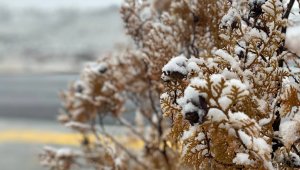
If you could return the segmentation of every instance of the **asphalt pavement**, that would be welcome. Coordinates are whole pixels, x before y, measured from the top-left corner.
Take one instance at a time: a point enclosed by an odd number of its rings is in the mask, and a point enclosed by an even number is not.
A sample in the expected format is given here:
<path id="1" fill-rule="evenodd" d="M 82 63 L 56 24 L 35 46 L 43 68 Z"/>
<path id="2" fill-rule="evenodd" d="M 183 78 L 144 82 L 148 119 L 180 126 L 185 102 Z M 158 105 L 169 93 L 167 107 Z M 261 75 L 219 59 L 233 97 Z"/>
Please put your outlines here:
<path id="1" fill-rule="evenodd" d="M 81 136 L 67 128 L 59 124 L 56 119 L 58 111 L 61 106 L 58 93 L 67 88 L 69 83 L 77 79 L 79 75 L 65 75 L 60 75 L 0 75 L 0 170 L 42 170 L 46 169 L 39 165 L 38 155 L 42 150 L 43 146 L 48 145 L 59 147 L 77 147 L 80 143 Z M 107 119 L 103 122 L 107 125 L 107 131 L 111 134 L 117 136 L 121 136 L 126 134 L 126 129 L 118 127 L 112 119 Z M 132 122 L 132 112 L 129 111 L 126 117 Z"/>
<path id="2" fill-rule="evenodd" d="M 2 75 L 0 78 L 0 117 L 11 118 L 22 118 L 37 119 L 54 120 L 57 115 L 58 111 L 60 107 L 59 92 L 60 92 L 67 88 L 69 83 L 76 80 L 78 77 L 78 75 Z"/>

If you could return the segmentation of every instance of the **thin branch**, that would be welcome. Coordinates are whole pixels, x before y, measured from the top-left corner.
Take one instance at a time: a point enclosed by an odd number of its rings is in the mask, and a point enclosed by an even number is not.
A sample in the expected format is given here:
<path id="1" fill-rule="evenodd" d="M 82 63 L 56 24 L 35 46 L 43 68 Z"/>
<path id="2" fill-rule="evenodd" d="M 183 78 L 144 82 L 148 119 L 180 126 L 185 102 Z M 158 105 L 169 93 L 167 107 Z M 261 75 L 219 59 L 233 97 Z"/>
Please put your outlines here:
<path id="1" fill-rule="evenodd" d="M 148 169 L 148 167 L 142 162 L 132 153 L 124 146 L 116 140 L 113 136 L 106 132 L 106 131 L 103 127 L 102 129 L 102 133 L 107 137 L 115 144 L 121 149 L 133 160 L 140 165 L 145 169 Z"/>
<path id="2" fill-rule="evenodd" d="M 289 16 L 291 12 L 291 10 L 294 4 L 295 0 L 290 0 L 290 1 L 287 6 L 287 8 L 282 18 L 284 19 L 288 19 Z M 287 29 L 286 25 L 284 28 L 283 26 L 282 33 L 284 33 L 285 34 L 287 30 Z M 285 45 L 285 41 L 284 40 L 284 44 L 283 47 Z"/>
<path id="3" fill-rule="evenodd" d="M 295 151 L 298 156 L 300 156 L 300 152 L 299 151 L 295 145 L 294 143 L 292 146 L 292 147 L 294 151 Z"/>
<path id="4" fill-rule="evenodd" d="M 125 126 L 129 129 L 136 135 L 140 138 L 142 139 L 140 140 L 143 140 L 145 144 L 149 143 L 145 138 L 143 135 L 144 134 L 139 133 L 136 129 L 132 127 L 128 121 L 124 118 L 123 117 L 119 117 L 117 118 L 120 123 Z"/>
<path id="5" fill-rule="evenodd" d="M 289 16 L 291 12 L 291 10 L 294 4 L 295 0 L 290 0 L 287 6 L 286 12 L 284 13 L 283 18 L 284 19 L 288 19 Z"/>
<path id="6" fill-rule="evenodd" d="M 284 60 L 284 62 L 286 66 L 289 71 L 289 72 L 293 72 L 292 71 L 287 62 Z M 293 79 L 294 79 L 297 84 L 299 84 L 300 83 L 292 73 L 291 75 Z"/>

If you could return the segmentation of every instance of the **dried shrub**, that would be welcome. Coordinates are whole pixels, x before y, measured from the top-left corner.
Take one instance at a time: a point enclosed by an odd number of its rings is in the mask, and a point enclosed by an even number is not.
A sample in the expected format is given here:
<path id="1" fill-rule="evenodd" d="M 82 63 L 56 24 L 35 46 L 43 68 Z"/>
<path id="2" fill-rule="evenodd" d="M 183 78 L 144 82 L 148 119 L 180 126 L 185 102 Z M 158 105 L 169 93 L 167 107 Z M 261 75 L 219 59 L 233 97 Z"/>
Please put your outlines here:
<path id="1" fill-rule="evenodd" d="M 77 158 L 81 158 L 84 166 L 96 169 L 258 169 L 273 169 L 300 168 L 299 138 L 300 134 L 300 120 L 299 75 L 296 70 L 300 67 L 299 57 L 289 51 L 285 46 L 285 37 L 290 11 L 295 1 L 290 0 L 285 8 L 281 0 L 174 0 L 148 1 L 126 0 L 120 9 L 127 34 L 131 37 L 136 46 L 102 58 L 94 63 L 87 64 L 82 73 L 80 80 L 72 85 L 69 90 L 62 94 L 65 111 L 60 115 L 59 120 L 83 135 L 83 143 L 80 151 L 68 160 L 67 166 L 49 161 L 49 166 L 59 169 L 70 169 L 72 162 L 75 166 Z M 116 120 L 129 131 L 128 140 L 138 140 L 143 142 L 143 149 L 134 151 L 106 131 L 102 118 L 108 116 Z M 129 102 L 134 106 L 136 122 L 131 122 L 125 118 Z M 46 151 L 42 159 L 58 161 L 55 151 Z M 91 134 L 97 139 L 92 142 L 88 139 Z M 103 135 L 109 142 L 101 143 Z"/>

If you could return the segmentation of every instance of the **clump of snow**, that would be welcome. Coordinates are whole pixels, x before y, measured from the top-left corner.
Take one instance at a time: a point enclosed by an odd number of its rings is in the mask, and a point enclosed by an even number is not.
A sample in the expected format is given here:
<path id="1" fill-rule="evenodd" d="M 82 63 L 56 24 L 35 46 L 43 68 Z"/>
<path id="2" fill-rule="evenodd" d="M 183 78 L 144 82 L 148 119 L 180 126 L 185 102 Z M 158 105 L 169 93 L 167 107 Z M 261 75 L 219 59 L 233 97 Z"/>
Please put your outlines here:
<path id="1" fill-rule="evenodd" d="M 254 128 L 260 129 L 260 127 L 256 122 L 255 120 L 249 118 L 249 116 L 242 112 L 237 112 L 233 113 L 229 112 L 228 117 L 229 115 L 229 121 L 233 128 L 238 129 L 242 128 L 245 124 L 246 122 L 246 124 L 251 123 L 256 127 Z"/>
<path id="2" fill-rule="evenodd" d="M 225 80 L 225 77 L 223 75 L 219 74 L 212 74 L 210 77 L 210 79 L 213 83 L 214 85 L 218 84 L 223 80 Z"/>
<path id="3" fill-rule="evenodd" d="M 200 71 L 200 69 L 196 62 L 189 62 L 187 66 L 188 73 L 189 72 L 193 72 L 191 71 L 198 72 Z"/>
<path id="4" fill-rule="evenodd" d="M 77 93 L 83 93 L 87 88 L 87 86 L 85 82 L 80 80 L 77 80 L 73 85 L 74 88 Z"/>
<path id="5" fill-rule="evenodd" d="M 124 162 L 124 156 L 125 158 L 124 154 L 120 154 L 122 155 L 117 156 L 114 160 L 115 165 L 118 166 L 122 166 Z"/>
<path id="6" fill-rule="evenodd" d="M 251 41 L 251 39 L 255 38 L 263 40 L 266 40 L 267 38 L 267 34 L 265 32 L 261 31 L 256 28 L 252 28 L 246 33 L 245 38 L 246 41 Z"/>
<path id="7" fill-rule="evenodd" d="M 163 74 L 162 79 L 166 81 L 167 80 L 169 80 L 169 77 L 167 77 L 173 73 L 178 73 L 182 75 L 186 75 L 188 74 L 187 65 L 188 59 L 183 55 L 179 55 L 179 56 L 172 58 L 162 69 Z"/>
<path id="8" fill-rule="evenodd" d="M 287 115 L 286 117 L 282 118 L 280 123 L 279 130 L 279 134 L 282 138 L 282 140 L 285 146 L 290 147 L 296 140 L 300 139 L 300 108 L 295 106 L 292 109 Z"/>
<path id="9" fill-rule="evenodd" d="M 239 89 L 239 92 L 242 92 L 238 95 L 241 96 L 245 96 L 249 94 L 249 92 L 247 90 L 247 86 L 239 80 L 235 79 L 233 79 L 226 81 L 225 85 L 227 86 L 227 87 L 223 89 L 222 94 L 223 96 L 227 95 L 231 93 L 232 88 L 234 88 L 234 87 Z"/>
<path id="10" fill-rule="evenodd" d="M 91 126 L 87 124 L 85 124 L 78 122 L 70 121 L 72 122 L 68 122 L 65 124 L 63 125 L 69 128 L 71 128 L 75 130 L 77 130 L 83 132 L 89 131 L 91 128 Z"/>
<path id="11" fill-rule="evenodd" d="M 203 79 L 197 78 L 193 78 L 191 81 L 190 86 L 198 86 L 203 88 L 207 87 L 207 81 Z"/>
<path id="12" fill-rule="evenodd" d="M 222 96 L 222 97 L 218 99 L 218 101 L 222 109 L 224 110 L 228 109 L 228 108 L 232 102 L 232 100 L 226 96 Z"/>
<path id="13" fill-rule="evenodd" d="M 221 122 L 222 120 L 226 120 L 227 118 L 223 111 L 220 110 L 215 108 L 211 108 L 208 112 L 207 117 L 214 122 Z"/>
<path id="14" fill-rule="evenodd" d="M 191 137 L 196 133 L 197 127 L 198 126 L 191 126 L 190 125 L 189 130 L 185 131 L 184 132 L 181 138 L 182 142 L 183 141 Z"/>
<path id="15" fill-rule="evenodd" d="M 263 5 L 262 6 L 262 10 L 266 13 L 271 14 L 269 15 L 274 15 L 274 11 L 275 12 L 273 8 L 272 10 L 273 6 L 272 3 L 268 1 Z M 276 2 L 278 2 L 277 0 Z"/>
<path id="16" fill-rule="evenodd" d="M 191 149 L 191 152 L 196 153 L 198 151 L 200 151 L 205 149 L 208 147 L 205 145 L 199 144 L 195 146 L 195 147 Z"/>
<path id="17" fill-rule="evenodd" d="M 235 158 L 233 159 L 233 163 L 237 164 L 238 165 L 250 165 L 254 163 L 254 161 L 249 159 L 249 154 L 243 153 L 237 153 Z"/>
<path id="18" fill-rule="evenodd" d="M 190 102 L 186 103 L 186 104 L 182 106 L 183 108 L 183 112 L 185 113 L 192 112 L 196 112 L 200 109 L 198 108 L 193 104 Z"/>
<path id="19" fill-rule="evenodd" d="M 239 130 L 238 133 L 240 138 L 243 143 L 247 148 L 252 149 L 258 153 L 259 155 L 263 155 L 268 154 L 272 151 L 271 145 L 270 145 L 262 138 L 258 138 L 250 136 L 243 131 L 241 130 Z"/>
<path id="20" fill-rule="evenodd" d="M 235 50 L 235 54 L 236 54 L 240 57 L 246 57 L 244 56 L 245 54 L 245 49 L 238 45 L 236 45 Z"/>
<path id="21" fill-rule="evenodd" d="M 272 149 L 270 145 L 262 138 L 255 138 L 254 136 L 253 141 L 253 149 L 259 153 L 259 154 L 263 155 L 263 154 L 272 152 Z"/>
<path id="22" fill-rule="evenodd" d="M 290 147 L 294 142 L 300 138 L 300 128 L 299 130 L 300 124 L 300 115 L 296 114 L 294 119 L 290 120 L 286 120 L 281 122 L 280 125 L 279 129 L 279 133 L 282 138 L 282 140 L 285 146 Z"/>
<path id="23" fill-rule="evenodd" d="M 252 142 L 252 138 L 243 131 L 242 130 L 238 130 L 238 133 L 240 138 L 244 145 L 248 147 L 249 148 L 251 148 Z"/>
<path id="24" fill-rule="evenodd" d="M 294 52 L 299 56 L 300 55 L 300 51 L 299 46 L 300 40 L 299 36 L 300 38 L 300 25 L 296 25 L 298 26 L 290 27 L 288 28 L 286 36 L 286 44 L 289 49 L 290 50 Z M 298 16 L 297 18 L 299 19 L 300 17 Z"/>
<path id="25" fill-rule="evenodd" d="M 292 164 L 296 166 L 300 166 L 300 158 L 296 153 L 290 152 L 289 159 L 291 160 L 289 160 Z"/>
<path id="26" fill-rule="evenodd" d="M 238 10 L 237 10 L 234 8 L 230 8 L 227 13 L 228 14 L 224 15 L 221 21 L 221 26 L 231 27 L 240 20 L 240 16 Z"/>
<path id="27" fill-rule="evenodd" d="M 220 49 L 216 51 L 215 54 L 216 55 L 220 57 L 224 60 L 228 62 L 231 66 L 233 68 L 238 67 L 239 65 L 239 64 L 235 58 L 229 54 L 228 53 L 227 51 Z"/>
<path id="28" fill-rule="evenodd" d="M 190 86 L 189 86 L 185 89 L 184 94 L 184 98 L 185 98 L 187 102 L 191 102 L 195 104 L 199 103 L 200 102 L 199 99 L 199 93 L 195 90 L 196 89 Z"/>
<path id="29" fill-rule="evenodd" d="M 201 133 L 199 133 L 197 137 L 195 139 L 199 141 L 203 141 L 201 140 L 205 139 L 205 135 L 202 131 Z"/>
<path id="30" fill-rule="evenodd" d="M 100 62 L 102 63 L 94 62 L 89 62 L 91 63 L 87 63 L 84 71 L 89 72 L 87 73 L 92 73 L 98 75 L 104 74 L 107 70 L 108 69 L 108 65 L 106 63 Z"/>
<path id="31" fill-rule="evenodd" d="M 186 88 L 184 92 L 184 96 L 178 99 L 177 98 L 177 103 L 181 106 L 183 113 L 186 119 L 186 115 L 189 114 L 190 117 L 192 113 L 193 114 L 198 114 L 198 116 L 194 116 L 196 117 L 194 118 L 199 117 L 198 122 L 202 122 L 202 120 L 205 115 L 207 111 L 206 110 L 207 108 L 206 93 L 201 93 L 197 91 L 194 87 L 191 87 L 195 84 L 199 84 L 205 86 L 206 86 L 206 82 L 196 78 L 196 79 L 191 81 L 193 82 Z"/>
<path id="32" fill-rule="evenodd" d="M 227 69 L 224 69 L 221 74 L 227 79 L 237 79 L 238 77 L 238 75 L 236 73 L 232 72 Z"/>
<path id="33" fill-rule="evenodd" d="M 231 79 L 231 81 L 230 79 L 228 85 L 234 86 L 240 89 L 241 90 L 246 90 L 246 86 L 239 80 L 235 79 Z"/>
<path id="34" fill-rule="evenodd" d="M 62 149 L 58 149 L 56 152 L 56 155 L 58 158 L 63 157 L 69 157 L 74 155 L 73 151 L 71 150 L 73 149 L 67 148 L 60 148 Z"/>
<path id="35" fill-rule="evenodd" d="M 187 152 L 190 145 L 191 144 L 185 144 L 187 145 L 183 145 L 182 151 L 181 155 L 183 156 L 186 155 Z"/>
<path id="36" fill-rule="evenodd" d="M 237 121 L 238 122 L 244 120 L 249 120 L 250 119 L 249 116 L 242 112 L 237 112 L 233 113 L 229 113 L 229 117 L 231 122 L 236 122 Z"/>

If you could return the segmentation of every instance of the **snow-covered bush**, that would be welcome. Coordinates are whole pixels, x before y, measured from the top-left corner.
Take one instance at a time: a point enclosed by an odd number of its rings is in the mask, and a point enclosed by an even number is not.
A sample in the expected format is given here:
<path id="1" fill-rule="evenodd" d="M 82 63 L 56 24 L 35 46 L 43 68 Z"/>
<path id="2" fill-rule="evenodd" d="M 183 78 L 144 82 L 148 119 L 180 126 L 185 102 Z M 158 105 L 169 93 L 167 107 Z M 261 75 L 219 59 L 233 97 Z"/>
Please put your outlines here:
<path id="1" fill-rule="evenodd" d="M 87 64 L 82 73 L 80 80 L 72 85 L 69 90 L 63 93 L 64 111 L 58 119 L 67 126 L 80 132 L 84 138 L 81 151 L 68 160 L 76 164 L 76 158 L 85 158 L 85 165 L 98 169 L 265 169 L 300 168 L 300 152 L 298 151 L 300 142 L 300 117 L 299 74 L 295 71 L 300 67 L 299 57 L 289 51 L 285 45 L 285 37 L 291 7 L 297 2 L 290 0 L 285 4 L 279 0 L 165 0 L 146 1 L 126 0 L 120 10 L 127 32 L 133 39 L 135 47 L 102 58 L 94 63 Z M 102 119 L 107 116 L 111 116 L 131 132 L 126 138 L 143 141 L 143 149 L 136 151 L 131 150 L 106 131 Z M 134 104 L 137 122 L 133 123 L 125 119 L 125 113 L 129 102 Z M 55 150 L 47 150 L 43 156 L 44 160 L 56 160 Z M 108 138 L 110 144 L 102 144 L 100 139 L 103 135 Z M 95 136 L 95 141 L 90 140 L 90 134 Z"/>
<path id="2" fill-rule="evenodd" d="M 172 118 L 173 124 L 171 133 L 174 143 L 182 146 L 181 158 L 189 167 L 209 169 L 247 168 L 270 169 L 292 167 L 299 167 L 299 153 L 298 149 L 300 128 L 298 119 L 300 106 L 299 85 L 299 77 L 290 67 L 292 62 L 297 63 L 297 57 L 285 48 L 285 36 L 289 11 L 295 1 L 290 1 L 286 9 L 280 0 L 251 0 L 247 1 L 234 1 L 228 4 L 228 12 L 221 18 L 219 26 L 219 37 L 222 41 L 220 45 L 206 51 L 206 55 L 194 53 L 185 56 L 181 55 L 170 60 L 163 69 L 162 77 L 165 82 L 165 92 L 161 97 L 162 108 L 165 115 Z M 181 77 L 175 77 L 168 73 L 181 73 Z M 178 64 L 179 60 L 185 64 Z"/>

